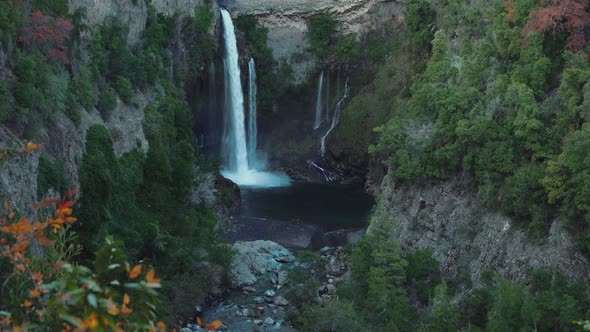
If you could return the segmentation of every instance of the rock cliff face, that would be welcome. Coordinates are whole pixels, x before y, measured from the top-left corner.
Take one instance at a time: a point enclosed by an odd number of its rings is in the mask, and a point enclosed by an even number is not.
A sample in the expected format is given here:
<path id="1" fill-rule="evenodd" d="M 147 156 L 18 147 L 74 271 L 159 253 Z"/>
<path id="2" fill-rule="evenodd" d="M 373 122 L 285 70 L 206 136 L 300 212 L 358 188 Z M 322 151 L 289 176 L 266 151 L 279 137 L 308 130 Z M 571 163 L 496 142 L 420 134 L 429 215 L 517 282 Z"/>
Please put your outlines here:
<path id="1" fill-rule="evenodd" d="M 51 126 L 38 133 L 35 141 L 43 143 L 45 152 L 52 158 L 63 161 L 65 169 L 66 177 L 71 187 L 78 189 L 77 173 L 81 162 L 85 144 L 86 131 L 91 125 L 98 124 L 105 126 L 109 131 L 113 139 L 115 155 L 120 156 L 136 148 L 145 153 L 148 148 L 148 143 L 143 131 L 143 123 L 144 117 L 143 108 L 153 100 L 153 93 L 145 95 L 138 92 L 134 98 L 135 107 L 127 106 L 119 100 L 117 107 L 110 119 L 106 123 L 95 109 L 88 112 L 81 112 L 81 122 L 78 127 L 62 113 L 55 114 L 55 118 Z M 30 154 L 9 158 L 0 169 L 0 197 L 8 200 L 21 210 L 27 210 L 31 203 L 37 200 L 37 180 L 39 151 Z M 0 127 L 0 149 L 18 148 L 23 146 L 27 143 L 20 140 L 6 128 Z"/>
<path id="2" fill-rule="evenodd" d="M 130 44 L 134 44 L 138 42 L 142 33 L 145 29 L 148 16 L 147 7 L 144 0 L 70 0 L 69 5 L 72 12 L 83 7 L 86 11 L 86 23 L 91 27 L 101 24 L 108 16 L 113 16 L 128 24 L 129 28 L 128 40 Z M 157 12 L 169 15 L 178 14 L 182 16 L 190 16 L 194 15 L 194 9 L 196 5 L 204 4 L 205 0 L 153 0 L 152 3 Z"/>
<path id="3" fill-rule="evenodd" d="M 404 4 L 403 0 L 219 0 L 219 4 L 229 9 L 234 16 L 243 15 L 255 15 L 259 22 L 269 30 L 268 37 L 268 45 L 273 50 L 273 54 L 276 59 L 290 56 L 295 53 L 303 52 L 308 47 L 304 37 L 306 30 L 306 19 L 311 16 L 320 12 L 331 12 L 341 23 L 344 34 L 356 33 L 362 34 L 371 30 L 377 30 L 386 23 L 402 26 L 403 22 L 403 16 Z M 295 75 L 296 82 L 304 79 L 307 72 L 314 64 L 308 60 L 291 62 Z"/>
<path id="4" fill-rule="evenodd" d="M 533 269 L 543 267 L 553 271 L 560 271 L 566 275 L 584 281 L 590 280 L 590 263 L 582 254 L 576 251 L 574 241 L 564 228 L 556 220 L 552 225 L 548 236 L 543 243 L 537 243 L 523 232 L 515 228 L 511 220 L 501 214 L 487 211 L 473 195 L 462 191 L 458 184 L 448 183 L 425 187 L 405 186 L 398 186 L 386 175 L 381 187 L 381 192 L 376 215 L 371 222 L 373 226 L 389 217 L 394 219 L 396 226 L 396 235 L 404 248 L 410 252 L 419 249 L 431 249 L 434 256 L 441 265 L 443 272 L 451 276 L 469 276 L 476 287 L 479 283 L 479 277 L 484 270 L 488 269 L 510 280 L 524 280 Z"/>

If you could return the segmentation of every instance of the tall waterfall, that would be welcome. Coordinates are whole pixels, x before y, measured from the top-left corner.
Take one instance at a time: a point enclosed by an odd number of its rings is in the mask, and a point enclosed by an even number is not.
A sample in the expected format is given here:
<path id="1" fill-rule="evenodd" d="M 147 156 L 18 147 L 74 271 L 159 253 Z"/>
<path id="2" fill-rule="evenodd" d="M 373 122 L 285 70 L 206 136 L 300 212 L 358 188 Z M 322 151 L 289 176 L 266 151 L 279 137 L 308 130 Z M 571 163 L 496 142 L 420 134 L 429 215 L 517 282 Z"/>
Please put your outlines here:
<path id="1" fill-rule="evenodd" d="M 256 78 L 255 63 L 252 57 L 249 62 L 249 106 L 248 129 L 248 150 L 249 164 L 253 166 L 256 160 L 257 140 L 257 95 Z"/>
<path id="2" fill-rule="evenodd" d="M 343 102 L 347 99 L 349 94 L 348 79 L 347 79 L 345 84 L 344 93 L 342 97 L 337 104 L 335 108 L 335 111 L 332 119 L 332 123 L 329 129 L 323 137 L 322 136 L 321 143 L 321 154 L 323 158 L 325 155 L 326 143 L 326 139 L 335 128 L 338 125 L 341 111 L 341 109 Z"/>
<path id="3" fill-rule="evenodd" d="M 231 111 L 230 118 L 230 133 L 228 150 L 229 152 L 231 170 L 238 173 L 244 173 L 249 169 L 248 164 L 248 157 L 246 143 L 246 132 L 244 124 L 245 118 L 243 109 L 244 109 L 243 93 L 240 78 L 240 70 L 238 62 L 239 57 L 233 22 L 229 13 L 224 9 L 220 9 L 224 30 L 224 36 L 226 53 L 225 56 L 225 67 L 228 74 L 229 92 L 229 101 L 228 105 Z"/>
<path id="4" fill-rule="evenodd" d="M 278 186 L 289 185 L 290 181 L 286 175 L 270 173 L 255 169 L 249 162 L 245 123 L 244 104 L 244 97 L 240 77 L 239 56 L 234 27 L 230 14 L 225 8 L 220 8 L 222 23 L 224 31 L 225 53 L 224 61 L 225 67 L 225 84 L 226 108 L 225 113 L 224 154 L 227 164 L 222 167 L 222 175 L 239 185 L 248 186 Z M 255 130 L 250 133 L 256 135 Z"/>
<path id="5" fill-rule="evenodd" d="M 323 86 L 324 74 L 322 70 L 319 80 L 318 85 L 316 104 L 315 120 L 313 129 L 316 130 L 320 127 L 322 120 L 322 113 L 323 105 L 322 101 L 323 93 Z"/>

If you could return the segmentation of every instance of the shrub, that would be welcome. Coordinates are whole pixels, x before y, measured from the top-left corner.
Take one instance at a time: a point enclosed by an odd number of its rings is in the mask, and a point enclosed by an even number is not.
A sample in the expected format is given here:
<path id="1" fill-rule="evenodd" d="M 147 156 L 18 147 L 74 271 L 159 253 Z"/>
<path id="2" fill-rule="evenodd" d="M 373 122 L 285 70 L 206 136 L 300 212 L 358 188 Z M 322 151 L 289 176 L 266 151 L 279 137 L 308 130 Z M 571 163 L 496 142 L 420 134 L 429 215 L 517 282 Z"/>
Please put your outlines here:
<path id="1" fill-rule="evenodd" d="M 120 76 L 116 78 L 115 85 L 115 89 L 119 95 L 122 101 L 126 103 L 126 104 L 130 104 L 132 100 L 134 93 L 133 87 L 131 83 L 127 78 Z"/>
<path id="2" fill-rule="evenodd" d="M 302 326 L 302 331 L 324 332 L 335 331 L 350 332 L 365 331 L 370 330 L 368 325 L 355 309 L 353 304 L 347 301 L 338 301 L 334 300 L 329 302 L 323 306 L 311 306 L 305 309 L 299 320 Z"/>
<path id="3" fill-rule="evenodd" d="M 339 25 L 339 24 L 335 17 L 329 13 L 325 12 L 323 13 L 315 14 L 307 19 L 306 23 L 307 27 L 306 38 L 309 44 L 309 50 L 320 62 L 324 62 L 332 52 L 331 51 L 336 42 L 336 35 Z"/>
<path id="4" fill-rule="evenodd" d="M 51 189 L 55 190 L 58 194 L 62 194 L 66 192 L 67 188 L 67 182 L 64 175 L 63 163 L 57 160 L 51 161 L 48 157 L 43 155 L 39 159 L 37 182 L 37 193 L 39 198 L 41 198 Z"/>
<path id="5" fill-rule="evenodd" d="M 208 32 L 212 25 L 214 16 L 213 13 L 208 6 L 204 5 L 197 5 L 194 10 L 194 21 L 198 32 L 204 34 Z"/>
<path id="6" fill-rule="evenodd" d="M 104 120 L 108 120 L 112 112 L 116 108 L 117 104 L 117 98 L 113 92 L 110 88 L 106 87 L 100 93 L 98 99 L 97 109 L 100 111 L 101 115 Z"/>

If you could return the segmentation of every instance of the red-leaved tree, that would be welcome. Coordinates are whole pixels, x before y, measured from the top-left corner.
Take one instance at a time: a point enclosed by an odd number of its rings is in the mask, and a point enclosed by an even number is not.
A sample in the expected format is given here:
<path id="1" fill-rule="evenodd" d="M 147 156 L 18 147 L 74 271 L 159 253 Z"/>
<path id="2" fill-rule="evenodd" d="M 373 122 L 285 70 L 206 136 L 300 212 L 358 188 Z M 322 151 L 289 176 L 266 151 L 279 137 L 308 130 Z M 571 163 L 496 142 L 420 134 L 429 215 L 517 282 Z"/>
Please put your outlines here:
<path id="1" fill-rule="evenodd" d="M 66 41 L 68 41 L 74 28 L 73 24 L 69 20 L 62 18 L 54 18 L 45 15 L 39 11 L 35 11 L 30 15 L 28 25 L 20 29 L 19 42 L 28 47 L 37 47 L 43 50 L 47 55 L 49 61 L 59 61 L 65 64 L 68 62 Z"/>
<path id="2" fill-rule="evenodd" d="M 590 0 L 551 0 L 549 1 L 541 0 L 544 4 L 548 3 L 548 6 L 535 10 L 530 13 L 530 19 L 524 29 L 524 33 L 527 34 L 532 31 L 543 32 L 567 32 L 569 36 L 566 47 L 573 52 L 579 51 L 585 45 L 584 25 L 590 22 L 590 16 L 586 10 L 588 7 Z"/>

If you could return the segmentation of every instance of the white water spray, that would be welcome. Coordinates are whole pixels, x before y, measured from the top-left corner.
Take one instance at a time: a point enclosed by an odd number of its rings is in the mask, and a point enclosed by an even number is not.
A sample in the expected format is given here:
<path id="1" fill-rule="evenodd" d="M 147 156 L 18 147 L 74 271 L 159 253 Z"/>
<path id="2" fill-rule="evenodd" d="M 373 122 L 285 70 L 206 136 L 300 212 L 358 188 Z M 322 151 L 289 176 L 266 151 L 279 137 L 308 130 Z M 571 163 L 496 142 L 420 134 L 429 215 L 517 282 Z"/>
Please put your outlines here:
<path id="1" fill-rule="evenodd" d="M 254 165 L 256 161 L 257 141 L 257 95 L 256 78 L 255 63 L 253 57 L 249 62 L 249 106 L 248 129 L 248 150 L 249 164 Z"/>
<path id="2" fill-rule="evenodd" d="M 320 127 L 322 120 L 322 113 L 323 105 L 322 101 L 323 91 L 323 82 L 324 74 L 322 70 L 319 80 L 318 85 L 317 95 L 316 106 L 315 118 L 314 127 L 313 129 L 316 130 Z"/>
<path id="3" fill-rule="evenodd" d="M 234 26 L 230 15 L 227 10 L 220 8 L 222 22 L 224 30 L 225 52 L 226 52 L 224 60 L 225 64 L 226 116 L 226 132 L 224 135 L 224 149 L 228 164 L 223 167 L 222 175 L 239 185 L 244 186 L 280 186 L 289 185 L 290 181 L 286 175 L 264 172 L 254 169 L 253 165 L 249 163 L 245 124 L 244 105 L 244 99 L 242 87 L 240 79 L 239 56 L 236 39 Z"/>
<path id="4" fill-rule="evenodd" d="M 337 104 L 335 108 L 335 111 L 332 119 L 332 123 L 329 129 L 323 137 L 322 136 L 321 143 L 321 156 L 324 157 L 325 155 L 326 143 L 326 139 L 335 128 L 338 125 L 341 111 L 341 108 L 344 101 L 348 98 L 349 92 L 348 81 L 348 77 L 345 84 L 344 94 Z"/>

